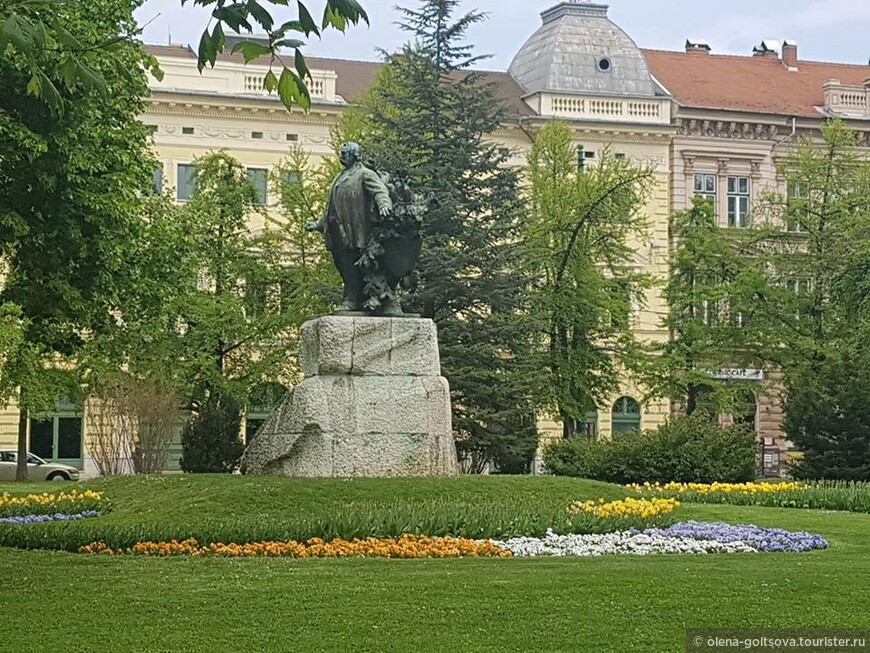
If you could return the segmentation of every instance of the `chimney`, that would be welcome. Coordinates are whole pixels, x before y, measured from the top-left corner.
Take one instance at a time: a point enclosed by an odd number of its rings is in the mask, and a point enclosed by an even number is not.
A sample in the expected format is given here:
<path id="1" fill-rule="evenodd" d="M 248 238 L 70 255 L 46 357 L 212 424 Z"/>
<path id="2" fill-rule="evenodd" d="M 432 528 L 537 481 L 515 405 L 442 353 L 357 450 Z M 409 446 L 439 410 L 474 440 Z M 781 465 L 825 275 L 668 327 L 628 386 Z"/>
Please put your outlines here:
<path id="1" fill-rule="evenodd" d="M 688 53 L 709 54 L 711 51 L 711 47 L 708 42 L 707 42 L 702 39 L 690 38 L 686 40 L 685 47 L 685 51 Z"/>
<path id="2" fill-rule="evenodd" d="M 797 43 L 792 40 L 784 40 L 782 47 L 782 61 L 789 71 L 798 71 L 798 56 Z"/>
<path id="3" fill-rule="evenodd" d="M 753 48 L 753 56 L 773 57 L 778 58 L 780 47 L 779 42 L 771 39 L 764 39 L 761 44 Z"/>

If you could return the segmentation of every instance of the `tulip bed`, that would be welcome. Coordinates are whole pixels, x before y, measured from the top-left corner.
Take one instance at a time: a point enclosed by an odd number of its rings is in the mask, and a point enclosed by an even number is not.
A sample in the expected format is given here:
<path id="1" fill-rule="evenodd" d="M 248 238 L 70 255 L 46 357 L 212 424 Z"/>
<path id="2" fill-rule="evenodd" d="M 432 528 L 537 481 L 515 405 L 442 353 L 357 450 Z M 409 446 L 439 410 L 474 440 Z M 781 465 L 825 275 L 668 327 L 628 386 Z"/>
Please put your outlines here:
<path id="1" fill-rule="evenodd" d="M 0 518 L 20 516 L 71 514 L 95 511 L 106 512 L 110 509 L 110 504 L 102 492 L 86 489 L 82 491 L 74 488 L 69 492 L 62 491 L 57 493 L 44 492 L 40 493 L 31 493 L 21 496 L 14 495 L 9 492 L 3 492 L 0 496 Z"/>
<path id="2" fill-rule="evenodd" d="M 722 483 L 703 484 L 699 483 L 635 484 L 625 486 L 634 494 L 649 498 L 678 498 L 683 501 L 698 503 L 716 503 L 845 511 L 870 513 L 870 483 L 835 481 L 803 482 L 785 481 L 777 482 Z"/>

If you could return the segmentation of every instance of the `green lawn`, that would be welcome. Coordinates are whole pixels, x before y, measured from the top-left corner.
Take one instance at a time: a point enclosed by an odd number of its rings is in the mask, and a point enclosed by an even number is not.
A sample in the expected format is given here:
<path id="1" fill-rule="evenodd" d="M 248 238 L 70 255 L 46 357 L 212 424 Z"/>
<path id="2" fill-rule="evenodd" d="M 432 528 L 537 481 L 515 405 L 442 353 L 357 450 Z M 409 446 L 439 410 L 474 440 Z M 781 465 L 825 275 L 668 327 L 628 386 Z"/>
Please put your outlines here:
<path id="1" fill-rule="evenodd" d="M 167 559 L 95 557 L 52 551 L 25 551 L 0 548 L 0 615 L 22 617 L 23 629 L 4 628 L 0 651 L 240 651 L 647 651 L 658 653 L 683 650 L 686 627 L 867 627 L 870 622 L 870 515 L 761 507 L 694 504 L 679 507 L 679 518 L 746 522 L 823 533 L 832 544 L 829 550 L 797 554 L 625 557 L 593 559 L 418 560 Z M 544 478 L 465 478 L 441 481 L 297 481 L 274 479 L 168 477 L 164 480 L 119 479 L 87 485 L 107 489 L 116 504 L 112 519 L 120 525 L 139 520 L 182 526 L 222 512 L 243 523 L 247 515 L 268 515 L 273 519 L 323 511 L 352 502 L 430 501 L 434 495 L 454 502 L 560 504 L 576 499 L 621 496 L 620 488 L 570 479 Z M 0 492 L 19 488 L 0 485 Z"/>

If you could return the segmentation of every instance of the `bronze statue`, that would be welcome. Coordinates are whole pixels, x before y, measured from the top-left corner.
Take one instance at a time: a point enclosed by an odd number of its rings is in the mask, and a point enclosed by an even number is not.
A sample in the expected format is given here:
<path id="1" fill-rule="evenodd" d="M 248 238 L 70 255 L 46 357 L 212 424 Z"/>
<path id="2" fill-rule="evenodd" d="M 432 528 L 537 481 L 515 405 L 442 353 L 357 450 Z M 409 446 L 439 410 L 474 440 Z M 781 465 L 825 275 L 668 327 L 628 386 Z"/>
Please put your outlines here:
<path id="1" fill-rule="evenodd" d="M 388 175 L 380 175 L 363 163 L 361 146 L 353 141 L 341 146 L 340 159 L 344 169 L 330 185 L 324 216 L 317 222 L 308 223 L 307 229 L 324 232 L 325 243 L 344 282 L 343 300 L 336 313 L 359 312 L 383 316 L 399 316 L 403 313 L 395 293 L 398 284 L 412 272 L 420 253 L 421 245 L 419 231 L 423 210 L 420 202 L 410 189 L 405 176 L 392 183 Z"/>

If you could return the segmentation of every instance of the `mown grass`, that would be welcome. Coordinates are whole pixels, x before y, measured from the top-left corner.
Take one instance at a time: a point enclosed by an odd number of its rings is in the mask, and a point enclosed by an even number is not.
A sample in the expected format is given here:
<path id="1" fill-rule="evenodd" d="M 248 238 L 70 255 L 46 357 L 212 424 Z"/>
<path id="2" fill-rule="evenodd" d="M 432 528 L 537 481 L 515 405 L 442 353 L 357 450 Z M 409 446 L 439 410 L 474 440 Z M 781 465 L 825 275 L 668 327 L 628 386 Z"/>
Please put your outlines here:
<path id="1" fill-rule="evenodd" d="M 828 550 L 797 554 L 625 557 L 588 559 L 422 560 L 167 559 L 85 556 L 61 552 L 0 549 L 0 573 L 5 580 L 0 597 L 1 614 L 20 617 L 32 626 L 4 629 L 0 651 L 54 651 L 74 647 L 82 653 L 111 651 L 217 653 L 236 651 L 483 651 L 573 651 L 666 653 L 684 651 L 686 627 L 867 627 L 870 610 L 870 515 L 761 507 L 694 504 L 681 506 L 682 518 L 755 524 L 823 533 L 832 545 Z M 459 479 L 444 486 L 480 498 L 506 492 L 558 502 L 584 497 L 581 488 L 607 496 L 599 485 L 561 485 L 561 479 Z M 162 506 L 158 496 L 141 499 L 152 508 L 144 517 L 182 519 L 191 506 Z M 192 478 L 198 509 L 231 503 L 239 514 L 244 505 L 217 497 Z M 425 481 L 405 481 L 407 496 L 426 497 Z M 141 505 L 117 487 L 118 519 L 127 512 L 122 505 Z M 351 483 L 369 501 L 384 490 Z M 345 491 L 320 489 L 331 502 L 341 502 Z M 178 485 L 167 494 L 180 500 Z M 259 510 L 272 503 L 261 498 Z M 611 487 L 611 499 L 622 489 Z"/>
<path id="2" fill-rule="evenodd" d="M 638 519 L 599 519 L 583 513 L 572 516 L 565 510 L 570 502 L 582 499 L 621 498 L 627 494 L 623 488 L 603 483 L 568 478 L 466 477 L 447 479 L 294 479 L 267 477 L 177 475 L 106 479 L 86 484 L 89 488 L 102 491 L 113 506 L 111 513 L 92 519 L 0 528 L 0 545 L 27 548 L 53 548 L 73 551 L 98 540 L 113 548 L 127 548 L 141 540 L 159 541 L 194 537 L 201 543 L 324 538 L 387 537 L 410 533 L 481 538 L 544 534 L 549 526 L 561 532 L 601 532 L 642 525 L 666 525 L 675 519 L 668 515 L 645 522 Z M 26 492 L 32 488 L 10 485 L 0 486 L 0 491 Z"/>

